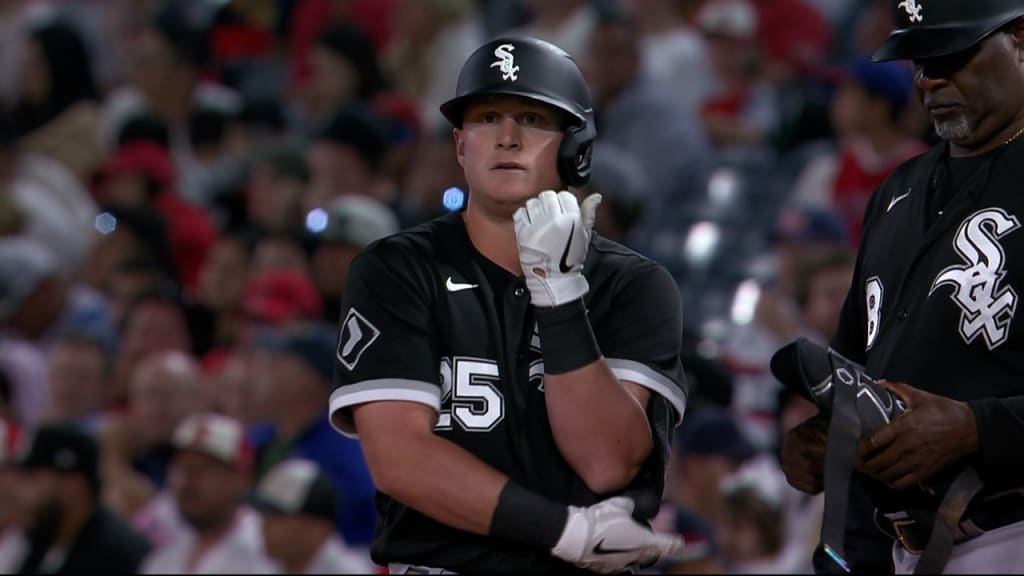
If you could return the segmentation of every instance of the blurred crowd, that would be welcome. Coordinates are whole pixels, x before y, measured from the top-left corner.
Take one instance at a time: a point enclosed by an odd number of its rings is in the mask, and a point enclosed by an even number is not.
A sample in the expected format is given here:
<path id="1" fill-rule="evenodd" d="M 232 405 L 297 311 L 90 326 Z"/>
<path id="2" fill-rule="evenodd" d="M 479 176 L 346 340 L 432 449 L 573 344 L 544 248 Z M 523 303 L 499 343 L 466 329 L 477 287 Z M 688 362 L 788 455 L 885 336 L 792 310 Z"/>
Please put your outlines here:
<path id="1" fill-rule="evenodd" d="M 463 206 L 468 192 L 439 103 L 452 95 L 461 63 L 481 42 L 501 32 L 530 34 L 558 44 L 576 58 L 591 85 L 599 134 L 588 189 L 603 193 L 598 230 L 664 264 L 678 280 L 683 301 L 690 406 L 676 440 L 665 504 L 654 526 L 686 539 L 685 552 L 653 569 L 660 572 L 808 572 L 823 502 L 788 488 L 778 465 L 779 438 L 815 410 L 806 400 L 786 394 L 767 369 L 771 353 L 797 335 L 828 342 L 852 275 L 861 217 L 870 194 L 898 164 L 924 150 L 932 137 L 915 102 L 910 70 L 900 63 L 871 64 L 866 56 L 890 31 L 888 4 L 879 0 L 0 0 L 0 572 L 81 572 L 103 567 L 126 572 L 379 572 L 367 555 L 376 519 L 374 488 L 357 442 L 335 433 L 326 420 L 341 294 L 349 261 L 375 239 Z"/>

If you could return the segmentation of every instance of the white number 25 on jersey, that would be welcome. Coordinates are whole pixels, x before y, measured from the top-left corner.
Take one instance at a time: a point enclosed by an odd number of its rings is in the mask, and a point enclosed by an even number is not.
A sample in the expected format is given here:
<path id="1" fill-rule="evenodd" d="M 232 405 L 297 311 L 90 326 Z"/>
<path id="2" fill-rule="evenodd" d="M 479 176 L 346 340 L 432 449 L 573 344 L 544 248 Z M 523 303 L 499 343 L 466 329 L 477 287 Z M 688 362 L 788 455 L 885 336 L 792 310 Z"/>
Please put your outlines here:
<path id="1" fill-rule="evenodd" d="M 502 394 L 497 388 L 499 373 L 497 363 L 491 360 L 462 357 L 456 357 L 452 360 L 445 358 L 441 361 L 442 406 L 435 429 L 440 430 L 451 429 L 453 419 L 465 430 L 480 432 L 492 430 L 504 417 L 504 404 Z"/>

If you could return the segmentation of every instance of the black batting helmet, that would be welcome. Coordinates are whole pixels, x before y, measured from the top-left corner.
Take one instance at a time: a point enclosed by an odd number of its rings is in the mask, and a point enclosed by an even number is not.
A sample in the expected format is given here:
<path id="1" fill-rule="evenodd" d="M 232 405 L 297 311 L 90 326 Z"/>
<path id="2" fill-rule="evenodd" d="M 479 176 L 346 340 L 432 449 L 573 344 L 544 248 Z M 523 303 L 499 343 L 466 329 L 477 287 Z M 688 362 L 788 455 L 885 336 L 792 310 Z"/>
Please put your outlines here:
<path id="1" fill-rule="evenodd" d="M 924 59 L 952 54 L 968 49 L 1016 18 L 1024 15 L 1024 0 L 889 0 L 894 30 L 872 57 L 876 61 L 907 59 Z"/>
<path id="2" fill-rule="evenodd" d="M 488 42 L 472 53 L 463 66 L 459 76 L 455 97 L 442 104 L 439 110 L 454 125 L 461 128 L 464 109 L 470 99 L 485 95 L 516 95 L 550 105 L 564 112 L 570 120 L 558 152 L 558 172 L 564 184 L 578 187 L 586 184 L 589 180 L 593 140 L 596 136 L 590 93 L 579 67 L 569 54 L 548 42 L 528 37 L 502 37 Z"/>

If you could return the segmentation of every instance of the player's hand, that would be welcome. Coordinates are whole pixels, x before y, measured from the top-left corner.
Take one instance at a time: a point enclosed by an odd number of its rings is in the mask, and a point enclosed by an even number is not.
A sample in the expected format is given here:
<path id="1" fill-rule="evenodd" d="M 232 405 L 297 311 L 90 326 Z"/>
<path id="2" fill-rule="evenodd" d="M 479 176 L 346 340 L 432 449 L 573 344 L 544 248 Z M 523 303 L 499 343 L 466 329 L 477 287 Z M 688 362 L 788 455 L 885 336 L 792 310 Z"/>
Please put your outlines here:
<path id="1" fill-rule="evenodd" d="M 894 489 L 901 490 L 921 484 L 948 466 L 962 459 L 979 447 L 975 418 L 972 409 L 965 403 L 929 393 L 900 382 L 891 382 L 880 380 L 879 383 L 901 398 L 906 403 L 906 411 L 873 433 L 862 438 L 858 448 L 857 469 L 885 483 Z"/>
<path id="2" fill-rule="evenodd" d="M 603 501 L 586 508 L 570 506 L 568 521 L 559 541 L 551 551 L 553 556 L 582 568 L 603 573 L 619 572 L 634 564 L 644 567 L 654 564 L 662 557 L 677 553 L 684 545 L 680 538 L 655 533 L 648 527 L 637 522 L 632 516 L 635 504 L 631 498 L 620 496 Z"/>
<path id="3" fill-rule="evenodd" d="M 567 191 L 556 192 L 548 190 L 527 201 L 525 205 L 516 210 L 513 217 L 520 262 L 534 306 L 551 307 L 581 299 L 589 290 L 589 286 L 582 273 L 598 205 L 602 202 L 599 194 L 589 195 L 580 205 L 574 195 Z"/>
<path id="4" fill-rule="evenodd" d="M 781 453 L 782 467 L 789 484 L 798 490 L 810 494 L 820 493 L 824 487 L 824 460 L 827 441 L 828 421 L 822 417 L 816 416 L 806 420 L 789 431 L 784 438 Z"/>

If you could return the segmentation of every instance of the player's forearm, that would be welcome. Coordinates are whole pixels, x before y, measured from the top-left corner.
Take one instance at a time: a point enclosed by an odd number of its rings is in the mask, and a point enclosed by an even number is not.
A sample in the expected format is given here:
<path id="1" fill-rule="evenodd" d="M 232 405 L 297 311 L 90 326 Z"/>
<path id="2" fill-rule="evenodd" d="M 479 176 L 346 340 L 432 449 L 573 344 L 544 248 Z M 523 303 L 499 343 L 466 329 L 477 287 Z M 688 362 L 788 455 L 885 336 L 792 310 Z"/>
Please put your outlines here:
<path id="1" fill-rule="evenodd" d="M 508 479 L 505 475 L 486 464 L 464 449 L 438 436 L 426 435 L 407 441 L 389 443 L 389 447 L 379 452 L 383 457 L 374 461 L 369 456 L 370 450 L 366 450 L 368 463 L 378 490 L 412 508 L 448 526 L 478 534 L 488 534 L 500 492 Z M 363 436 L 364 446 L 368 440 Z"/>
<path id="2" fill-rule="evenodd" d="M 562 455 L 595 493 L 607 493 L 622 489 L 630 483 L 652 449 L 653 442 L 645 411 L 639 400 L 616 378 L 602 358 L 580 369 L 560 374 L 545 374 L 544 385 L 548 416 L 555 441 Z"/>

